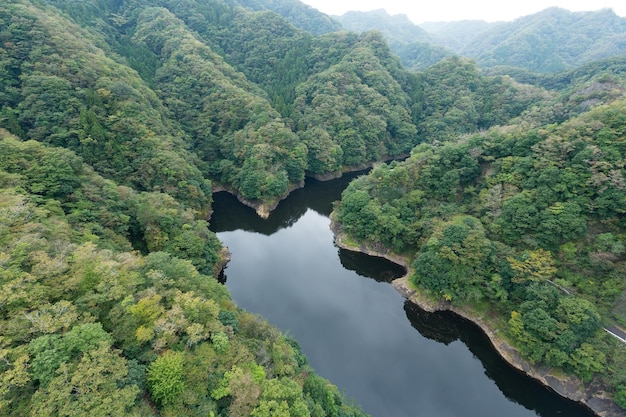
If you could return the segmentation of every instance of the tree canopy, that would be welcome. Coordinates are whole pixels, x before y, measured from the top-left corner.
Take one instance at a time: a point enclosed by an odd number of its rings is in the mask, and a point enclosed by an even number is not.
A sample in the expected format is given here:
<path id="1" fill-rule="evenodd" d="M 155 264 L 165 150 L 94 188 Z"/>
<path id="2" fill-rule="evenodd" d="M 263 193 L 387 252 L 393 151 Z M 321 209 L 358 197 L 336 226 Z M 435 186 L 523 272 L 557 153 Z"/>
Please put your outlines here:
<path id="1" fill-rule="evenodd" d="M 598 331 L 601 322 L 612 319 L 624 324 L 624 113 L 624 61 L 616 58 L 550 77 L 503 69 L 486 76 L 473 61 L 441 53 L 444 60 L 417 73 L 406 69 L 377 30 L 358 34 L 336 30 L 337 23 L 296 1 L 146 0 L 121 1 L 15 0 L 0 3 L 0 415 L 76 415 L 79 411 L 97 415 L 227 416 L 244 415 L 359 416 L 363 413 L 346 402 L 338 389 L 311 370 L 296 343 L 259 318 L 235 307 L 226 288 L 213 279 L 227 256 L 208 224 L 213 190 L 227 189 L 249 204 L 271 207 L 304 182 L 305 175 L 324 177 L 409 155 L 407 162 L 377 166 L 369 176 L 353 181 L 336 210 L 345 230 L 356 238 L 385 245 L 416 260 L 412 281 L 451 302 L 489 302 L 507 322 L 509 335 L 529 358 L 590 379 L 600 374 L 618 402 L 626 398 L 624 358 Z"/>
<path id="2" fill-rule="evenodd" d="M 410 281 L 436 299 L 480 309 L 488 308 L 496 315 L 510 318 L 502 329 L 530 362 L 563 369 L 588 382 L 595 378 L 621 397 L 626 376 L 619 364 L 625 359 L 623 346 L 601 331 L 601 323 L 626 323 L 623 307 L 626 284 L 623 278 L 626 271 L 625 230 L 626 149 L 624 142 L 626 101 L 623 96 L 617 99 L 605 96 L 603 104 L 559 123 L 544 124 L 532 112 L 521 116 L 519 124 L 492 128 L 483 133 L 460 136 L 452 140 L 417 146 L 406 161 L 377 166 L 370 174 L 353 181 L 345 191 L 333 214 L 344 232 L 377 248 L 380 244 L 413 260 Z"/>

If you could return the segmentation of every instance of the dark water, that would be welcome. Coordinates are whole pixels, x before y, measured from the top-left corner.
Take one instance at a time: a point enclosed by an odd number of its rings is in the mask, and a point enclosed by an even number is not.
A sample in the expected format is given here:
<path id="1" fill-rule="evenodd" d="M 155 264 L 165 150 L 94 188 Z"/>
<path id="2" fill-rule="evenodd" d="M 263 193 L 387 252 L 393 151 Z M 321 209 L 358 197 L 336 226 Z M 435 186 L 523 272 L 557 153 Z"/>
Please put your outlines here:
<path id="1" fill-rule="evenodd" d="M 312 365 L 319 374 L 329 379 L 373 417 L 515 417 L 519 416 L 566 417 L 593 416 L 587 410 L 561 398 L 511 368 L 498 357 L 481 331 L 471 323 L 451 314 L 429 314 L 403 299 L 387 282 L 403 273 L 402 269 L 387 261 L 339 249 L 334 245 L 328 215 L 350 178 L 346 177 L 339 180 L 321 183 L 309 180 L 305 189 L 296 191 L 275 210 L 267 221 L 258 218 L 252 210 L 238 203 L 236 199 L 225 193 L 216 193 L 211 227 L 231 250 L 232 259 L 225 271 L 225 280 L 237 304 L 246 310 L 260 314 L 288 334 L 296 337 Z"/>

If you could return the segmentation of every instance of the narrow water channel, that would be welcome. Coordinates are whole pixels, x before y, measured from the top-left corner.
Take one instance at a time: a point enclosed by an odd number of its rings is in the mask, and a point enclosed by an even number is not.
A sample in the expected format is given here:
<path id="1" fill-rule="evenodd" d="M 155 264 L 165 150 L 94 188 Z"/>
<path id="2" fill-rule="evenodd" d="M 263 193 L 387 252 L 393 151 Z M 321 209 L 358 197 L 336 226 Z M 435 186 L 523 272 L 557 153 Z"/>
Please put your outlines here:
<path id="1" fill-rule="evenodd" d="M 572 402 L 565 400 L 514 370 L 502 361 L 476 326 L 452 314 L 429 314 L 403 299 L 387 282 L 403 273 L 402 268 L 385 260 L 343 250 L 334 245 L 328 215 L 351 177 L 347 176 L 341 179 L 322 183 L 309 179 L 305 188 L 295 192 L 278 207 L 267 220 L 259 219 L 253 210 L 240 204 L 235 198 L 225 193 L 215 194 L 211 227 L 233 254 L 224 274 L 225 282 L 239 307 L 263 316 L 271 323 L 298 340 L 311 365 L 321 375 L 329 379 L 373 417 L 520 417 L 524 416 L 559 417 L 589 417 L 593 414 Z"/>

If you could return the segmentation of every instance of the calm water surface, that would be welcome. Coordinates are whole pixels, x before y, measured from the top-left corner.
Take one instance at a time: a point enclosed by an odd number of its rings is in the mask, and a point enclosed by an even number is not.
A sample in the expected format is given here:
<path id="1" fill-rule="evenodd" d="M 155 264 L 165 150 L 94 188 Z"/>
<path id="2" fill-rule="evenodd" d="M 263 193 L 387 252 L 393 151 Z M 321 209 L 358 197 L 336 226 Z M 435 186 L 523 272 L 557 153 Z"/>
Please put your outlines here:
<path id="1" fill-rule="evenodd" d="M 232 259 L 225 271 L 226 283 L 239 307 L 264 316 L 270 322 L 298 340 L 310 363 L 319 374 L 329 379 L 373 417 L 520 417 L 525 416 L 560 417 L 588 417 L 594 414 L 559 397 L 512 369 L 500 359 L 477 327 L 451 314 L 429 314 L 403 299 L 387 282 L 403 273 L 402 269 L 387 261 L 339 249 L 334 245 L 328 215 L 351 177 L 322 183 L 308 179 L 305 189 L 296 191 L 275 210 L 267 221 L 258 218 L 254 211 L 238 203 L 234 197 L 224 193 L 216 193 L 211 227 L 232 253 Z"/>

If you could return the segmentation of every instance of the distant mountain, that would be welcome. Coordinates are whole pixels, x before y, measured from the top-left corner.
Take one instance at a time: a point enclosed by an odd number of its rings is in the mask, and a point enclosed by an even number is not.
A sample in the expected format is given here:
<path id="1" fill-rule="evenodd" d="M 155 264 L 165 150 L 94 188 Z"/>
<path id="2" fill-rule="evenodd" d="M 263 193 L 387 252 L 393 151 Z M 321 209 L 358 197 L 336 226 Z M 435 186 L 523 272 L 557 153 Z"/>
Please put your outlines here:
<path id="1" fill-rule="evenodd" d="M 416 70 L 422 70 L 440 61 L 446 57 L 453 55 L 452 51 L 438 45 L 434 39 L 423 29 L 416 25 L 404 14 L 390 15 L 383 9 L 366 12 L 351 11 L 335 18 L 342 24 L 345 29 L 357 32 L 366 32 L 372 30 L 379 30 L 388 41 L 391 48 L 401 59 L 402 63 L 409 68 Z"/>
<path id="2" fill-rule="evenodd" d="M 467 45 L 484 32 L 502 24 L 502 22 L 491 23 L 480 20 L 461 20 L 463 21 L 443 22 L 424 22 L 418 26 L 425 30 L 434 41 L 458 53 Z"/>
<path id="3" fill-rule="evenodd" d="M 339 389 L 312 372 L 296 343 L 259 318 L 236 307 L 225 288 L 211 277 L 221 270 L 228 256 L 207 223 L 214 191 L 228 190 L 265 215 L 309 176 L 329 178 L 348 170 L 411 154 L 408 168 L 374 179 L 390 191 L 351 199 L 366 236 L 401 249 L 422 250 L 459 278 L 460 295 L 482 295 L 505 302 L 524 293 L 514 286 L 537 278 L 517 276 L 509 264 L 533 272 L 535 258 L 524 249 L 555 249 L 554 261 L 566 268 L 555 282 L 568 286 L 567 278 L 608 314 L 623 286 L 625 252 L 624 148 L 626 61 L 606 60 L 568 74 L 499 73 L 504 67 L 489 68 L 496 76 L 488 76 L 470 58 L 448 57 L 420 72 L 406 71 L 380 32 L 339 32 L 330 18 L 294 0 L 0 0 L 0 307 L 0 416 L 48 416 L 85 414 L 123 416 L 366 416 L 343 401 Z M 626 409 L 626 351 L 613 349 L 603 340 L 571 346 L 589 332 L 576 325 L 578 311 L 563 303 L 555 317 L 567 315 L 566 326 L 526 303 L 513 323 L 528 343 L 521 352 L 537 362 L 545 355 L 534 333 L 542 330 L 554 349 L 546 352 L 547 365 L 567 365 L 562 371 L 602 375 L 600 386 Z M 398 51 L 412 52 L 413 68 L 427 65 L 452 52 L 437 45 L 405 17 L 389 17 L 388 35 Z M 597 36 L 594 54 L 611 45 L 611 38 Z M 594 21 L 589 31 L 621 34 Z M 544 252 L 536 252 L 539 267 L 551 274 Z M 505 246 L 528 233 L 515 248 Z M 589 236 L 580 232 L 589 217 Z M 595 55 L 578 42 L 589 60 Z M 584 263 L 571 270 L 575 258 Z M 535 43 L 549 42 L 538 35 Z"/>
<path id="4" fill-rule="evenodd" d="M 521 18 L 509 23 L 499 25 L 481 34 L 460 51 L 462 55 L 476 59 L 480 67 L 490 67 L 502 65 L 524 68 L 539 72 L 555 72 L 576 67 L 588 62 L 626 53 L 626 18 L 618 17 L 610 8 L 594 12 L 572 12 L 558 8 L 550 8 L 541 12 Z"/>
<path id="5" fill-rule="evenodd" d="M 355 11 L 350 11 L 341 16 L 335 17 L 343 26 L 346 29 L 358 32 L 365 32 L 374 29 L 379 30 L 389 41 L 394 42 L 410 43 L 417 42 L 432 42 L 431 38 L 425 30 L 416 25 L 404 14 L 390 15 L 384 8 L 367 12 Z"/>
<path id="6" fill-rule="evenodd" d="M 384 9 L 367 12 L 350 12 L 336 18 L 346 29 L 360 32 L 376 29 L 385 35 L 393 51 L 397 53 L 404 65 L 415 70 L 420 70 L 438 62 L 445 57 L 455 54 L 476 59 L 479 66 L 485 68 L 500 66 L 521 68 L 536 72 L 553 73 L 577 67 L 586 63 L 626 53 L 626 18 L 619 17 L 610 8 L 592 12 L 572 12 L 558 8 L 549 8 L 544 11 L 508 22 L 487 23 L 483 21 L 431 22 L 415 25 L 404 15 L 391 16 Z"/>
<path id="7" fill-rule="evenodd" d="M 256 11 L 270 10 L 279 14 L 296 27 L 304 30 L 313 34 L 322 34 L 341 30 L 341 24 L 320 11 L 297 0 L 227 0 L 226 2 L 230 4 L 237 5 Z"/>

